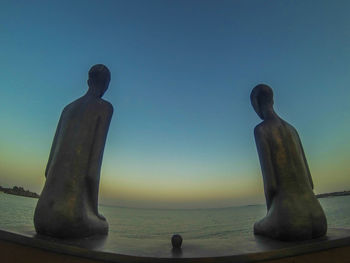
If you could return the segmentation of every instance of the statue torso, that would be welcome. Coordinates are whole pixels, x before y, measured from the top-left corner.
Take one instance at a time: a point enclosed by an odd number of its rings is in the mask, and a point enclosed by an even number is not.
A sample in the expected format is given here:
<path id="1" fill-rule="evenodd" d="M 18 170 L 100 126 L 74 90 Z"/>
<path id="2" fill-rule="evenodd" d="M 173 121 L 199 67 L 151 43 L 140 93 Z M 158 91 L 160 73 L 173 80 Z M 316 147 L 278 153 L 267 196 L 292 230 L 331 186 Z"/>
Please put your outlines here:
<path id="1" fill-rule="evenodd" d="M 297 132 L 295 128 L 280 118 L 277 118 L 273 120 L 265 121 L 259 125 L 261 125 L 259 136 L 259 140 L 266 140 L 270 153 L 269 159 L 270 158 L 276 180 L 277 186 L 279 190 L 285 192 L 285 190 L 292 191 L 309 191 L 311 188 L 308 179 L 308 174 L 307 165 L 304 159 L 302 147 Z"/>
<path id="2" fill-rule="evenodd" d="M 101 163 L 95 163 L 97 159 L 91 158 L 94 145 L 96 138 L 96 133 L 101 120 L 108 112 L 105 107 L 106 101 L 100 99 L 83 96 L 65 107 L 62 113 L 60 123 L 57 132 L 57 141 L 50 164 L 44 189 L 41 195 L 54 195 L 56 201 L 79 204 L 78 206 L 85 204 L 86 196 L 90 194 L 87 190 L 91 188 L 88 184 L 87 178 L 90 166 L 101 166 Z"/>

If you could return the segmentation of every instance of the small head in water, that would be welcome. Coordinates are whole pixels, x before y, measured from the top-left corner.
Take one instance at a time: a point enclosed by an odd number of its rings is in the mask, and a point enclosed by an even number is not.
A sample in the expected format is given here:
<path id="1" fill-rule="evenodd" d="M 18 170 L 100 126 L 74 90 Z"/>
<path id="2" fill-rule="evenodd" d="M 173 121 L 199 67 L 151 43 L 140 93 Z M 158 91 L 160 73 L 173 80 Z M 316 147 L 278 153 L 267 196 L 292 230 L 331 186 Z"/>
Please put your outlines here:
<path id="1" fill-rule="evenodd" d="M 174 234 L 172 237 L 171 241 L 172 243 L 173 248 L 177 249 L 181 248 L 182 242 L 182 237 L 178 234 Z"/>

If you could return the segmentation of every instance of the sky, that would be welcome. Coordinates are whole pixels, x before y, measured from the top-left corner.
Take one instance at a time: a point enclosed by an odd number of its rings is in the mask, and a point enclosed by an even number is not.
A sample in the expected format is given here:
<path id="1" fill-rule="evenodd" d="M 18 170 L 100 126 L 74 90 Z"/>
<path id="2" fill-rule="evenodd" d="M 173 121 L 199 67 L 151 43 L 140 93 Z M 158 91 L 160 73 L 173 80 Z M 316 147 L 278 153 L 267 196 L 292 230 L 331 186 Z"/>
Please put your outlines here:
<path id="1" fill-rule="evenodd" d="M 350 190 L 350 106 L 350 21 L 348 17 L 350 1 L 301 0 L 291 1 L 231 0 L 161 0 L 124 0 L 26 1 L 0 0 L 0 185 L 10 187 L 17 185 L 40 193 L 45 182 L 44 173 L 52 141 L 59 117 L 64 106 L 85 94 L 88 69 L 94 64 L 103 63 L 110 69 L 112 76 L 110 86 L 104 97 L 114 105 L 114 112 L 106 144 L 101 174 L 99 202 L 103 204 L 134 207 L 171 208 L 205 208 L 264 203 L 263 184 L 253 133 L 254 128 L 260 121 L 250 104 L 249 95 L 256 84 L 263 83 L 270 85 L 274 91 L 275 109 L 278 115 L 298 129 L 309 164 L 315 187 L 315 193 Z"/>

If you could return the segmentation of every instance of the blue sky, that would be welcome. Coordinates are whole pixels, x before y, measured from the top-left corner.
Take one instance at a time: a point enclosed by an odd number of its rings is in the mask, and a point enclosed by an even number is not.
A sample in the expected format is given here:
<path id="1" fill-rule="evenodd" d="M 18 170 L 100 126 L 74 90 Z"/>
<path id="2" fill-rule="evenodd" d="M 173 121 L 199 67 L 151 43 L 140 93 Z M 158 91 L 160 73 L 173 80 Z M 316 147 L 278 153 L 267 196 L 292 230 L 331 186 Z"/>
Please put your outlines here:
<path id="1" fill-rule="evenodd" d="M 281 117 L 296 127 L 302 140 L 315 184 L 315 193 L 350 189 L 349 147 L 350 121 L 349 92 L 350 82 L 350 21 L 348 17 L 349 1 L 199 1 L 2 1 L 0 3 L 0 85 L 1 89 L 0 104 L 1 135 L 0 150 L 0 185 L 11 186 L 16 184 L 40 192 L 44 182 L 44 171 L 59 116 L 64 106 L 85 93 L 88 69 L 94 64 L 103 63 L 110 68 L 112 75 L 110 87 L 104 98 L 112 103 L 115 109 L 106 145 L 101 180 L 100 201 L 111 204 L 142 207 L 219 207 L 260 202 L 264 202 L 261 174 L 252 130 L 260 121 L 250 105 L 249 96 L 251 89 L 258 83 L 267 83 L 274 89 L 276 110 Z"/>

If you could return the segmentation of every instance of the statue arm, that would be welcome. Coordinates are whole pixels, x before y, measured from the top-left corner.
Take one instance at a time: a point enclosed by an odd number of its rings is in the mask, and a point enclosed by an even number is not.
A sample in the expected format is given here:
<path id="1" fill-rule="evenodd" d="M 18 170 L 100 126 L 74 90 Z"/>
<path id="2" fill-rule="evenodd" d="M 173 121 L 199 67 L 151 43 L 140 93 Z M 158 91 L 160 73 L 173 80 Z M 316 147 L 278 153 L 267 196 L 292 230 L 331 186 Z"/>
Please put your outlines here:
<path id="1" fill-rule="evenodd" d="M 302 154 L 302 155 L 306 169 L 307 175 L 311 188 L 314 189 L 313 181 L 311 175 L 307 161 L 303 147 L 299 136 L 296 130 L 295 130 L 298 140 L 299 144 Z"/>
<path id="2" fill-rule="evenodd" d="M 50 152 L 48 161 L 45 172 L 45 178 L 47 178 L 47 177 L 51 163 L 53 155 L 54 154 L 57 142 L 57 138 L 61 127 L 63 111 L 62 113 L 59 120 L 56 130 L 54 138 L 52 144 Z"/>
<path id="3" fill-rule="evenodd" d="M 266 200 L 267 208 L 269 210 L 271 206 L 273 198 L 277 189 L 276 177 L 274 170 L 273 164 L 272 164 L 270 148 L 268 143 L 261 131 L 259 131 L 259 128 L 255 128 L 254 132 L 256 144 L 260 162 L 263 178 L 264 184 L 264 188 Z"/>
<path id="4" fill-rule="evenodd" d="M 92 208 L 95 214 L 99 217 L 98 210 L 98 197 L 100 177 L 100 172 L 102 164 L 103 154 L 108 131 L 111 119 L 113 112 L 113 107 L 109 104 L 105 112 L 99 116 L 96 123 L 93 144 L 90 152 L 89 161 L 89 165 L 90 165 L 87 179 L 89 181 L 88 185 L 90 189 L 90 195 Z"/>

